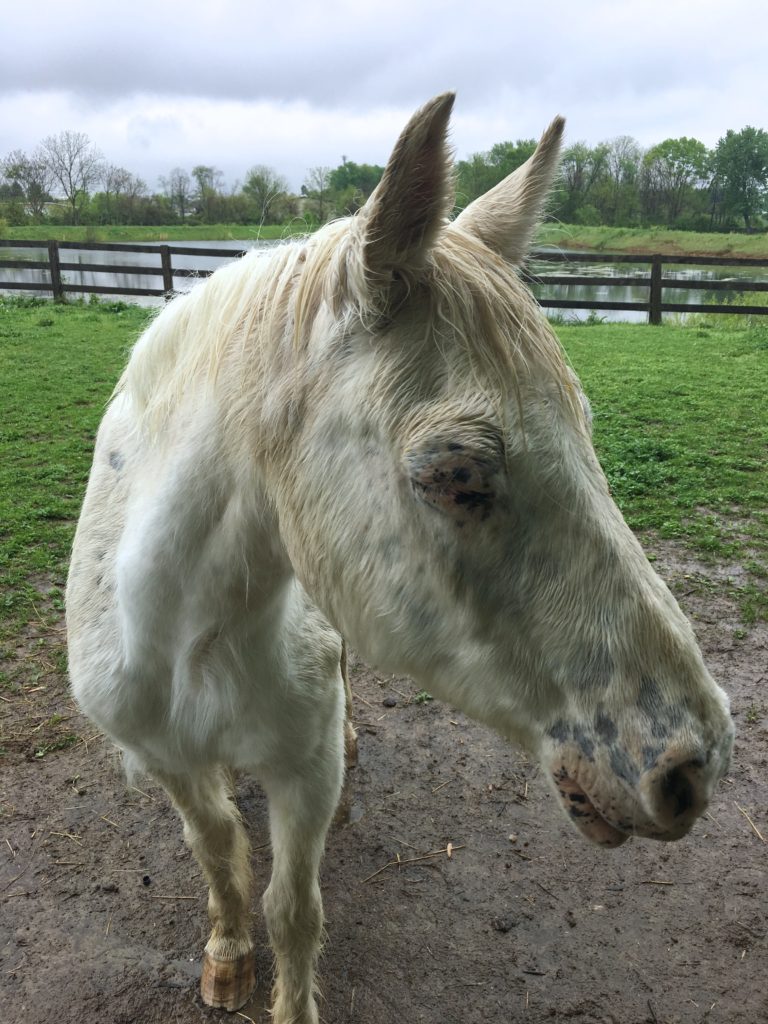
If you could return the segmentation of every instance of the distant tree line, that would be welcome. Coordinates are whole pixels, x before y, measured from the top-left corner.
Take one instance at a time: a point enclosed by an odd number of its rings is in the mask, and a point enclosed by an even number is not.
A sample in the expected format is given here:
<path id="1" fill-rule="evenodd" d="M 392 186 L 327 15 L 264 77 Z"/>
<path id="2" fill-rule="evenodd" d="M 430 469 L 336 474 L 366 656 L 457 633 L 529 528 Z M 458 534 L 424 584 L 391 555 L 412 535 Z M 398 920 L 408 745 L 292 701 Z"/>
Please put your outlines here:
<path id="1" fill-rule="evenodd" d="M 765 229 L 768 212 L 768 132 L 747 126 L 739 132 L 729 130 L 711 151 L 700 140 L 684 137 L 667 139 L 645 150 L 630 136 L 620 136 L 592 147 L 581 141 L 571 145 L 563 153 L 559 182 L 549 210 L 552 216 L 565 223 L 632 227 L 658 226 L 701 231 Z M 536 139 L 499 143 L 487 151 L 458 162 L 458 204 L 463 207 L 515 169 L 535 151 Z"/>
<path id="2" fill-rule="evenodd" d="M 201 164 L 188 171 L 178 166 L 161 178 L 155 191 L 131 171 L 108 162 L 84 133 L 66 131 L 47 137 L 32 154 L 15 150 L 0 160 L 0 218 L 10 225 L 33 223 L 146 225 L 184 223 L 282 224 L 300 216 L 316 224 L 357 210 L 371 194 L 384 170 L 381 166 L 351 162 L 344 157 L 337 168 L 319 166 L 309 169 L 299 194 L 292 194 L 286 180 L 270 166 L 254 165 L 242 181 L 227 189 L 220 169 Z M 695 138 L 669 138 L 645 150 L 630 136 L 620 136 L 592 147 L 580 141 L 565 149 L 558 186 L 550 206 L 550 215 L 565 223 L 618 226 L 662 226 L 693 230 L 753 230 L 765 228 L 768 218 L 768 132 L 748 126 L 737 132 L 730 129 L 712 151 Z M 457 163 L 457 207 L 463 207 L 497 183 L 532 155 L 536 139 L 497 143 L 487 152 L 476 153 Z"/>

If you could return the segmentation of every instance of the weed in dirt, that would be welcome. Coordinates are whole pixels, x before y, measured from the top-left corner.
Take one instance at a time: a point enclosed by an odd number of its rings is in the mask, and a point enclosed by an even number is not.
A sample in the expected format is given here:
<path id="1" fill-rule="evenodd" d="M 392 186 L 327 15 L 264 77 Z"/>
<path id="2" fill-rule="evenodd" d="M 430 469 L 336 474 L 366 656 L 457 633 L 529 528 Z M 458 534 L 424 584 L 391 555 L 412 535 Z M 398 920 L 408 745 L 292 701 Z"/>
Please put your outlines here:
<path id="1" fill-rule="evenodd" d="M 747 708 L 745 715 L 745 721 L 749 724 L 754 724 L 759 721 L 766 712 L 766 707 L 761 705 L 753 704 Z"/>

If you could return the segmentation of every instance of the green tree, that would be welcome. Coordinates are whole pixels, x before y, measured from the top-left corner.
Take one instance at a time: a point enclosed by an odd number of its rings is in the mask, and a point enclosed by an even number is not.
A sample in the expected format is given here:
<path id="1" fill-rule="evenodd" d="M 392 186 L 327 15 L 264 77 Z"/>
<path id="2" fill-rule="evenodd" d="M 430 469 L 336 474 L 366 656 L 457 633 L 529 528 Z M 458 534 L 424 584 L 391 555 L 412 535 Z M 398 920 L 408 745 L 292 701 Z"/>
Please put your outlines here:
<path id="1" fill-rule="evenodd" d="M 709 151 L 703 143 L 693 138 L 681 137 L 667 139 L 649 149 L 643 159 L 640 184 L 643 210 L 647 218 L 670 226 L 676 223 L 696 190 L 702 190 L 709 185 L 711 160 Z"/>
<path id="2" fill-rule="evenodd" d="M 109 163 L 104 167 L 102 182 L 104 191 L 92 196 L 89 212 L 98 223 L 122 224 L 131 224 L 139 222 L 137 218 L 144 206 L 143 200 L 147 199 L 147 187 L 144 181 L 124 168 Z"/>
<path id="3" fill-rule="evenodd" d="M 333 203 L 337 214 L 342 215 L 354 214 L 365 202 L 378 184 L 383 174 L 384 168 L 377 165 L 359 164 L 342 157 L 342 164 L 330 171 L 328 178 L 329 189 L 333 195 Z"/>
<path id="4" fill-rule="evenodd" d="M 466 160 L 458 161 L 456 166 L 457 184 L 457 204 L 464 207 L 497 184 L 524 163 L 533 153 L 537 144 L 535 139 L 507 141 L 494 144 L 489 151 L 473 154 Z"/>
<path id="5" fill-rule="evenodd" d="M 768 197 L 768 132 L 748 126 L 737 132 L 730 130 L 718 141 L 713 158 L 715 186 L 720 219 L 734 218 L 743 219 L 746 230 L 751 230 L 757 218 L 766 213 L 766 201 Z"/>
<path id="6" fill-rule="evenodd" d="M 193 197 L 197 213 L 205 223 L 215 223 L 221 219 L 221 211 L 223 206 L 221 202 L 223 186 L 223 173 L 218 169 L 209 165 L 197 165 L 192 170 L 192 177 L 198 185 Z"/>
<path id="7" fill-rule="evenodd" d="M 642 158 L 642 151 L 636 141 L 628 136 L 619 136 L 605 143 L 606 151 L 605 174 L 596 204 L 601 211 L 603 223 L 613 225 L 630 225 L 637 222 L 639 214 L 639 204 L 638 183 Z"/>
<path id="8" fill-rule="evenodd" d="M 192 204 L 193 184 L 190 175 L 182 168 L 175 166 L 167 177 L 160 177 L 159 183 L 164 195 L 168 200 L 173 211 L 178 219 L 183 222 L 188 214 Z"/>
<path id="9" fill-rule="evenodd" d="M 324 224 L 329 215 L 331 204 L 330 179 L 331 168 L 324 166 L 317 166 L 309 169 L 307 176 L 301 190 L 307 210 L 317 219 L 320 224 Z"/>
<path id="10" fill-rule="evenodd" d="M 42 141 L 41 151 L 54 180 L 59 186 L 71 209 L 72 223 L 78 223 L 81 209 L 88 199 L 91 190 L 101 178 L 103 166 L 103 156 L 93 145 L 85 133 L 70 131 L 64 131 L 56 135 L 48 137 Z"/>
<path id="11" fill-rule="evenodd" d="M 9 198 L 19 199 L 26 208 L 26 212 L 35 220 L 41 220 L 44 210 L 44 205 L 50 198 L 50 192 L 54 179 L 50 168 L 40 149 L 29 156 L 20 150 L 13 150 L 0 164 L 3 175 L 9 184 L 10 192 Z"/>
<path id="12" fill-rule="evenodd" d="M 559 189 L 556 195 L 556 213 L 558 218 L 566 222 L 579 223 L 599 223 L 600 216 L 593 202 L 594 192 L 607 172 L 607 162 L 608 148 L 605 143 L 592 148 L 584 142 L 577 142 L 566 149 L 563 154 L 560 171 Z"/>
<path id="13" fill-rule="evenodd" d="M 288 182 L 271 167 L 264 165 L 257 165 L 249 170 L 242 191 L 252 203 L 254 208 L 255 219 L 262 224 L 274 224 L 281 223 L 285 216 L 288 205 Z"/>

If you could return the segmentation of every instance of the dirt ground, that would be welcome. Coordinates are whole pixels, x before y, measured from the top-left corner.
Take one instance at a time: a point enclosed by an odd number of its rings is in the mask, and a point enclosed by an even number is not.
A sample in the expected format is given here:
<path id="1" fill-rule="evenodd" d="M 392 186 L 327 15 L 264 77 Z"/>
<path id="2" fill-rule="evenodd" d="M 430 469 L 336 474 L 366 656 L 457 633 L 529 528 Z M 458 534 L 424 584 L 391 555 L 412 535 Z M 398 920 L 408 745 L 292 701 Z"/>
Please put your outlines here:
<path id="1" fill-rule="evenodd" d="M 361 745 L 360 765 L 350 774 L 340 820 L 329 836 L 322 877 L 328 936 L 322 961 L 323 1019 L 330 1024 L 569 1022 L 628 1024 L 759 1024 L 768 1020 L 768 627 L 744 627 L 727 591 L 739 578 L 739 566 L 707 567 L 671 544 L 654 543 L 657 565 L 692 618 L 712 671 L 730 692 L 738 737 L 734 762 L 707 815 L 686 839 L 671 846 L 632 840 L 613 853 L 589 845 L 567 824 L 533 762 L 451 708 L 419 699 L 411 681 L 380 676 L 353 660 L 352 672 Z M 256 913 L 259 989 L 238 1017 L 203 1007 L 196 990 L 207 927 L 202 876 L 183 843 L 179 824 L 161 790 L 127 788 L 114 753 L 74 711 L 62 683 L 44 670 L 63 634 L 49 630 L 20 639 L 18 654 L 30 662 L 23 700 L 2 698 L 1 715 L 60 714 L 81 739 L 66 749 L 45 751 L 21 728 L 0 763 L 0 1020 L 9 1024 L 264 1021 L 271 966 L 263 923 Z M 253 840 L 257 906 L 271 867 L 263 797 L 253 782 L 241 779 L 238 797 Z"/>

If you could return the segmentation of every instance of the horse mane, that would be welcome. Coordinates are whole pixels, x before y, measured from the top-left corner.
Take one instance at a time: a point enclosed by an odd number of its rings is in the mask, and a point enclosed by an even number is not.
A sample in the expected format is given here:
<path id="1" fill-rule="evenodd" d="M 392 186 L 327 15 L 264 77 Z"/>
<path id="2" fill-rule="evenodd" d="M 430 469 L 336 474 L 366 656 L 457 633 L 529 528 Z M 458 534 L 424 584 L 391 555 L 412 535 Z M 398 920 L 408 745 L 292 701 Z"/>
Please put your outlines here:
<path id="1" fill-rule="evenodd" d="M 238 395 L 227 396 L 240 406 L 267 360 L 289 341 L 293 359 L 301 363 L 311 341 L 312 327 L 324 303 L 342 333 L 359 323 L 369 330 L 398 315 L 371 289 L 359 256 L 354 217 L 329 223 L 314 235 L 250 253 L 228 265 L 159 311 L 138 341 L 114 393 L 129 395 L 141 428 L 156 433 L 186 395 L 213 389 L 224 362 L 240 357 Z M 431 250 L 418 283 L 400 286 L 400 307 L 415 288 L 424 293 L 428 308 L 428 330 L 447 357 L 448 347 L 441 344 L 442 337 L 457 337 L 469 360 L 475 378 L 503 402 L 511 391 L 519 398 L 518 381 L 524 372 L 533 377 L 537 372 L 560 383 L 578 421 L 581 417 L 563 350 L 534 299 L 520 279 L 516 268 L 473 236 L 453 226 L 445 228 Z"/>

